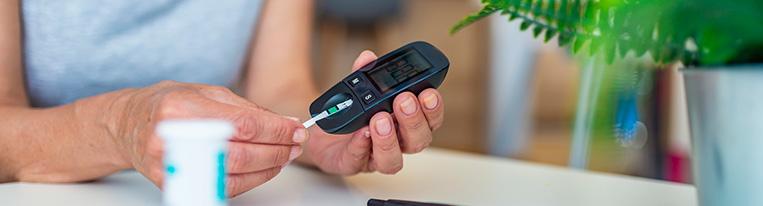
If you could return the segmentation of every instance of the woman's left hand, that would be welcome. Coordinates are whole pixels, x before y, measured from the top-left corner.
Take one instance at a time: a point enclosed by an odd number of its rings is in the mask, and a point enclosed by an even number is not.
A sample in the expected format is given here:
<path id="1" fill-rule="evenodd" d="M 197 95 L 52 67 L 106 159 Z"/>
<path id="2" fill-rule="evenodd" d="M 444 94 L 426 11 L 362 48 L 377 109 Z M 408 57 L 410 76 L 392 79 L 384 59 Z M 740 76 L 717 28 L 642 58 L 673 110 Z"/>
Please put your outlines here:
<path id="1" fill-rule="evenodd" d="M 417 153 L 428 147 L 432 140 L 432 132 L 442 125 L 444 113 L 442 97 L 436 89 L 429 88 L 423 91 L 417 96 L 410 92 L 404 92 L 395 97 L 393 104 L 393 114 L 386 112 L 380 112 L 374 115 L 368 125 L 351 134 L 339 135 L 328 134 L 317 127 L 310 128 L 311 137 L 304 146 L 305 156 L 311 160 L 319 168 L 326 172 L 335 174 L 348 175 L 356 174 L 360 172 L 369 172 L 378 171 L 384 174 L 395 174 L 403 168 L 403 153 L 410 154 Z M 358 69 L 377 58 L 373 52 L 363 51 L 353 64 L 353 71 Z"/>

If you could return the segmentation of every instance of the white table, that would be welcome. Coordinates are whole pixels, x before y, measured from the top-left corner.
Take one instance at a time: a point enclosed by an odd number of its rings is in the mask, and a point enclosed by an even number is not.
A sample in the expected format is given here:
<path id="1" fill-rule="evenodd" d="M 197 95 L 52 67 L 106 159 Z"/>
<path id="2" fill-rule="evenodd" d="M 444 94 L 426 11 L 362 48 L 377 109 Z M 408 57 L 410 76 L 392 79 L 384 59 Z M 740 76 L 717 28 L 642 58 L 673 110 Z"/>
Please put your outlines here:
<path id="1" fill-rule="evenodd" d="M 494 158 L 438 149 L 429 149 L 421 154 L 406 156 L 404 170 L 396 175 L 365 174 L 344 178 L 326 175 L 313 170 L 296 166 L 289 166 L 273 180 L 232 200 L 230 205 L 335 205 L 362 206 L 371 197 L 384 199 L 391 198 L 468 205 L 510 205 L 533 206 L 552 205 L 609 206 L 614 205 L 661 206 L 697 205 L 694 186 L 633 177 L 574 170 L 559 167 L 547 166 L 499 158 Z M 40 184 L 20 183 L 0 184 L 0 205 L 161 205 L 161 192 L 137 172 L 128 171 L 116 174 L 99 181 L 80 184 Z"/>

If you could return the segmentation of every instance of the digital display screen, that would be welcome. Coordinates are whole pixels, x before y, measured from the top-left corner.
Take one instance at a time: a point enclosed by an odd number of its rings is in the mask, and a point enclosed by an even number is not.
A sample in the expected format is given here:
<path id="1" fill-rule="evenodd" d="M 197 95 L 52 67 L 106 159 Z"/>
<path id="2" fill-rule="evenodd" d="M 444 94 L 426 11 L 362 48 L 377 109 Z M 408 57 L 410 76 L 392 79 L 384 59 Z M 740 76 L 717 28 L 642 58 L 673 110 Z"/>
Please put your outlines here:
<path id="1" fill-rule="evenodd" d="M 403 54 L 391 58 L 386 62 L 380 62 L 381 66 L 379 66 L 373 70 L 368 72 L 367 74 L 374 83 L 379 89 L 383 93 L 403 82 L 404 82 L 425 71 L 431 67 L 431 64 L 418 52 L 412 49 L 401 53 Z"/>

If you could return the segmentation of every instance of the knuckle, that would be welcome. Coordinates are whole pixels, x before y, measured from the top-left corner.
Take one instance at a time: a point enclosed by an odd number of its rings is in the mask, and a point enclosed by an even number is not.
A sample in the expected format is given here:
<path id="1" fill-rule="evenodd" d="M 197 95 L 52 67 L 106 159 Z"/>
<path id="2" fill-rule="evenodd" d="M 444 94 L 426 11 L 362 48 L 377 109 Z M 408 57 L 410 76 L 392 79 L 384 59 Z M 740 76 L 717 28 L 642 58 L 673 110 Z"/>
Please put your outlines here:
<path id="1" fill-rule="evenodd" d="M 180 112 L 183 111 L 179 109 L 174 107 L 159 107 L 159 108 L 156 115 L 158 116 L 156 117 L 160 119 L 164 119 L 181 116 L 182 113 Z"/>
<path id="2" fill-rule="evenodd" d="M 289 149 L 277 148 L 279 149 L 275 149 L 274 153 L 275 153 L 272 160 L 272 165 L 276 166 L 284 164 L 288 161 L 289 155 L 289 151 L 286 151 Z"/>
<path id="3" fill-rule="evenodd" d="M 161 98 L 158 103 L 159 103 L 160 108 L 175 107 L 173 106 L 179 105 L 179 102 L 180 98 L 177 98 L 177 94 L 172 93 L 168 93 L 170 94 L 167 94 L 162 97 Z"/>
<path id="4" fill-rule="evenodd" d="M 384 141 L 379 143 L 379 147 L 382 151 L 387 152 L 393 151 L 395 149 L 399 147 L 396 141 L 390 141 L 394 138 L 388 138 L 391 140 L 387 141 Z"/>
<path id="5" fill-rule="evenodd" d="M 221 86 L 215 85 L 209 85 L 204 87 L 204 89 L 205 89 L 212 92 L 219 94 L 231 94 L 233 93 L 229 88 Z"/>
<path id="6" fill-rule="evenodd" d="M 230 195 L 234 195 L 239 193 L 237 192 L 240 191 L 240 186 L 241 184 L 239 179 L 235 178 L 229 178 L 231 177 L 227 178 L 226 183 L 228 191 L 226 192 Z"/>
<path id="7" fill-rule="evenodd" d="M 251 116 L 246 113 L 237 114 L 234 120 L 236 126 L 237 131 L 235 139 L 247 140 L 251 140 L 255 138 L 263 129 L 261 123 L 260 125 L 258 119 Z"/>
<path id="8" fill-rule="evenodd" d="M 420 129 L 424 127 L 429 123 L 424 119 L 420 117 L 413 117 L 404 123 L 404 124 L 407 129 L 416 130 Z"/>
<path id="9" fill-rule="evenodd" d="M 349 152 L 350 156 L 351 156 L 352 160 L 357 161 L 361 161 L 368 158 L 369 152 L 368 150 L 365 150 L 361 152 Z"/>
<path id="10" fill-rule="evenodd" d="M 431 130 L 435 130 L 441 127 L 444 121 L 444 115 L 442 111 L 438 112 L 431 112 L 427 113 L 427 121 Z"/>
<path id="11" fill-rule="evenodd" d="M 243 150 L 239 147 L 232 147 L 229 149 L 228 156 L 228 160 L 227 164 L 228 164 L 229 171 L 233 172 L 238 171 L 244 169 L 244 163 L 249 162 L 249 158 Z"/>
<path id="12" fill-rule="evenodd" d="M 272 134 L 272 141 L 277 142 L 290 142 L 293 132 L 293 128 L 290 127 L 283 120 L 272 119 L 272 120 L 266 122 L 269 131 L 268 132 Z"/>
<path id="13" fill-rule="evenodd" d="M 188 100 L 184 97 L 182 92 L 170 92 L 163 95 L 158 101 L 158 106 L 157 111 L 159 116 L 164 118 L 171 117 L 175 117 L 181 115 L 185 109 L 184 108 Z"/>

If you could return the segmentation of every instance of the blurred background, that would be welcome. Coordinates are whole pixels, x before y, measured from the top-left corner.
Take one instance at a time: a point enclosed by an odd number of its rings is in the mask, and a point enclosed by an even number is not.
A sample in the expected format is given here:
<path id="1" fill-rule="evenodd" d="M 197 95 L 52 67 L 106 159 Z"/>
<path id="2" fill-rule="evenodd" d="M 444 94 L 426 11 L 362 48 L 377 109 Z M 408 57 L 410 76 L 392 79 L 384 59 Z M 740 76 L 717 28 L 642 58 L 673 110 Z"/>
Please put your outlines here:
<path id="1" fill-rule="evenodd" d="M 475 153 L 563 166 L 568 165 L 582 75 L 584 62 L 570 55 L 567 49 L 558 47 L 553 38 L 548 44 L 533 38 L 530 32 L 520 32 L 518 23 L 496 16 L 471 26 L 453 35 L 449 35 L 448 30 L 463 17 L 480 9 L 478 0 L 318 0 L 313 32 L 315 76 L 321 90 L 326 89 L 346 74 L 359 53 L 367 48 L 381 55 L 411 41 L 421 40 L 429 42 L 441 49 L 450 59 L 451 65 L 447 78 L 440 90 L 445 97 L 446 119 L 442 128 L 436 132 L 432 146 Z M 602 85 L 588 106 L 592 106 L 593 125 L 590 132 L 591 140 L 587 148 L 588 163 L 585 169 L 682 182 L 689 182 L 689 134 L 684 105 L 682 82 L 675 68 L 636 71 L 637 111 L 645 130 L 639 131 L 646 141 L 642 144 L 634 146 L 623 145 L 614 135 L 615 125 L 611 124 L 616 114 L 618 80 L 626 78 L 611 71 L 619 68 L 608 68 L 602 75 Z"/>

